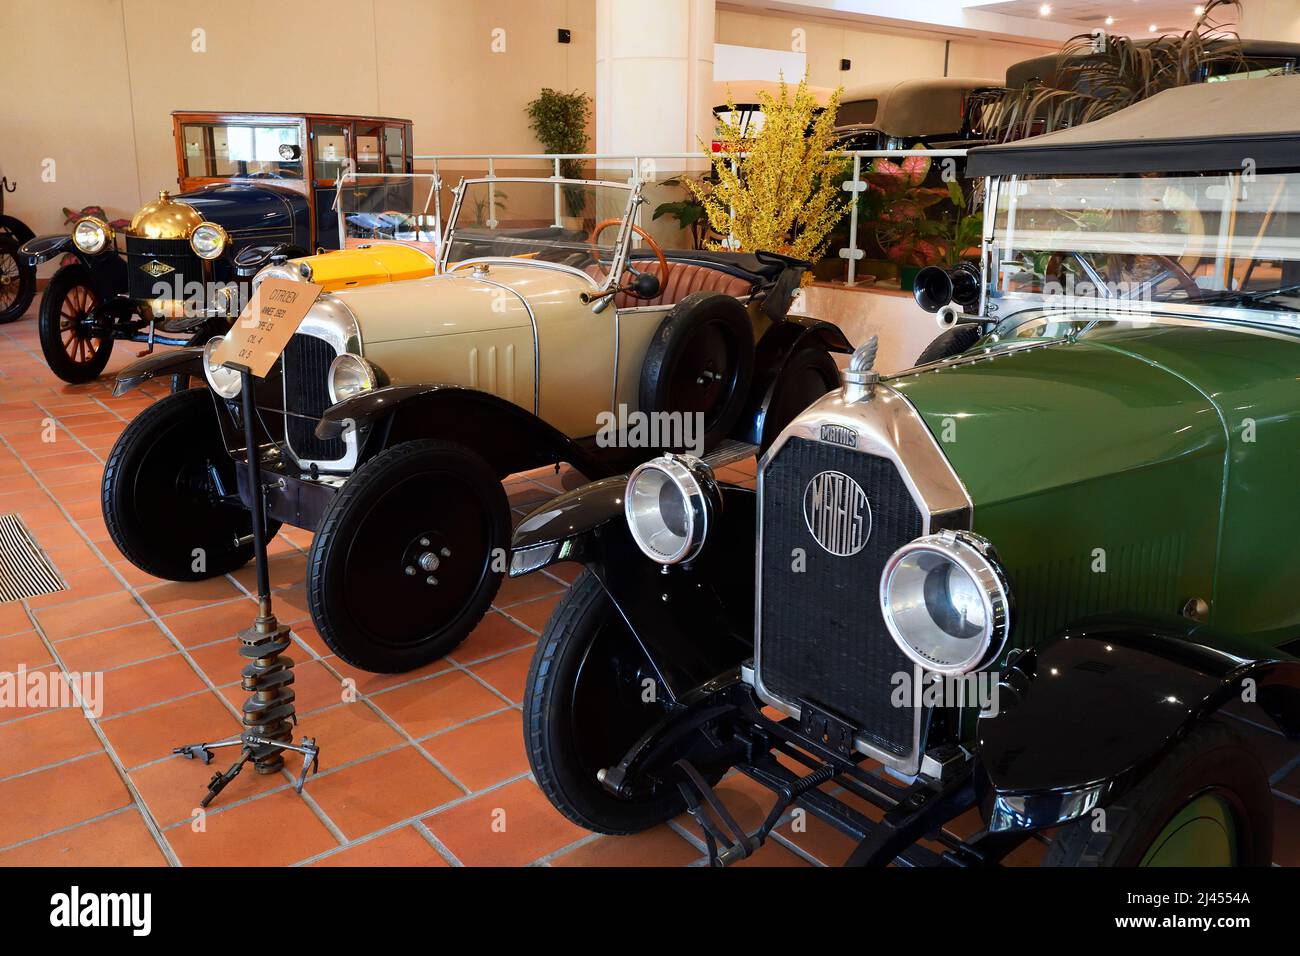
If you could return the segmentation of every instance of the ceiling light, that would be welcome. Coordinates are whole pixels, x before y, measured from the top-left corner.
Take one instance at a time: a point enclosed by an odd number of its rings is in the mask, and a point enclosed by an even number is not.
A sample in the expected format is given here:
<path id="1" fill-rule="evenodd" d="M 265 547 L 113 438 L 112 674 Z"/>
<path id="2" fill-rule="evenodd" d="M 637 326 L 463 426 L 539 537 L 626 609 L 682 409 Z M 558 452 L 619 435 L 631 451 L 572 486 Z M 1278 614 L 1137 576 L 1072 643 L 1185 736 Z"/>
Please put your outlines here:
<path id="1" fill-rule="evenodd" d="M 1156 24 L 1153 23 L 1148 26 L 1148 31 L 1153 33 L 1157 31 L 1158 28 Z"/>
<path id="2" fill-rule="evenodd" d="M 1115 22 L 1115 18 L 1112 16 L 1107 16 L 1105 19 L 1105 24 L 1108 26 L 1112 26 Z"/>
<path id="3" fill-rule="evenodd" d="M 1198 5 L 1194 7 L 1194 15 L 1199 17 L 1205 14 L 1205 7 L 1202 5 Z"/>
<path id="4" fill-rule="evenodd" d="M 1049 16 L 1052 11 L 1051 5 L 1047 3 L 1043 3 L 1039 8 L 1039 12 L 1040 16 Z"/>

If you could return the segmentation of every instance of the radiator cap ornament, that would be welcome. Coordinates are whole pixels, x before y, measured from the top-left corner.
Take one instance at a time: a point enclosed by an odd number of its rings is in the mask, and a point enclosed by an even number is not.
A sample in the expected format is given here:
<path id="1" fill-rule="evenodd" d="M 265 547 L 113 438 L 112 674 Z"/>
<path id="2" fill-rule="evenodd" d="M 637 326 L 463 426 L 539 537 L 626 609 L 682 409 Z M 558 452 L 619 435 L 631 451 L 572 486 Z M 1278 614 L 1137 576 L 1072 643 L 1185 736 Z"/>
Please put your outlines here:
<path id="1" fill-rule="evenodd" d="M 842 395 L 844 403 L 851 403 L 871 398 L 880 374 L 874 369 L 878 348 L 878 337 L 873 335 L 862 345 L 857 348 L 850 359 L 848 366 L 842 373 Z"/>

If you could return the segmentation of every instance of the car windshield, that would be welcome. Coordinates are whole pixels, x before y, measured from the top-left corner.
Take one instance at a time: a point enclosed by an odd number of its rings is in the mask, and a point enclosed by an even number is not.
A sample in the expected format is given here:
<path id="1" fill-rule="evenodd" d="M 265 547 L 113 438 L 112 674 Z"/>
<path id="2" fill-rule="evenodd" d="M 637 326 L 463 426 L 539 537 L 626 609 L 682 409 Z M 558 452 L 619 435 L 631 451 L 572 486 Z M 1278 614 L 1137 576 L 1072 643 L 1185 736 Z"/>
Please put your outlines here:
<path id="1" fill-rule="evenodd" d="M 337 183 L 340 238 L 341 248 L 351 248 L 376 240 L 396 241 L 419 246 L 436 255 L 438 249 L 439 227 L 436 203 L 437 177 L 431 174 L 369 174 L 359 177 L 357 173 L 347 172 Z"/>
<path id="2" fill-rule="evenodd" d="M 281 124 L 187 123 L 182 126 L 185 176 L 199 178 L 262 178 L 302 180 L 304 176 L 300 126 L 294 123 Z"/>
<path id="3" fill-rule="evenodd" d="M 604 282 L 617 250 L 617 241 L 632 193 L 630 187 L 612 183 L 511 179 L 465 181 L 458 213 L 449 227 L 446 263 L 454 263 L 482 257 L 517 257 L 564 264 L 585 271 L 599 282 Z"/>
<path id="4" fill-rule="evenodd" d="M 991 244 L 994 268 L 989 270 L 989 297 L 1062 296 L 1067 300 L 1107 299 L 1112 302 L 1238 305 L 1275 310 L 1300 310 L 1300 173 L 1254 173 L 1247 166 L 1241 173 L 1165 176 L 1088 177 L 1084 176 L 1009 178 L 997 183 L 997 204 Z"/>

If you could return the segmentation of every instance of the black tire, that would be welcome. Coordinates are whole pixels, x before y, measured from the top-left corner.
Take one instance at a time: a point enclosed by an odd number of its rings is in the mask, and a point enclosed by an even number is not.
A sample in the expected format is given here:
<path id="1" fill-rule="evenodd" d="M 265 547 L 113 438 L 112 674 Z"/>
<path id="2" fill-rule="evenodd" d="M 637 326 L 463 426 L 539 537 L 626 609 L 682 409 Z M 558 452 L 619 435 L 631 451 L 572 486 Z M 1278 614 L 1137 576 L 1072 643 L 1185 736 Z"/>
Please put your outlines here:
<path id="1" fill-rule="evenodd" d="M 981 327 L 976 323 L 960 323 L 944 331 L 925 348 L 914 364 L 918 366 L 948 358 L 961 353 L 970 348 L 982 336 Z"/>
<path id="2" fill-rule="evenodd" d="M 643 653 L 594 574 L 584 571 L 557 605 L 536 648 L 525 686 L 523 714 L 526 755 L 539 786 L 558 811 L 578 825 L 595 832 L 620 835 L 640 832 L 674 817 L 685 809 L 685 803 L 675 786 L 666 786 L 639 799 L 616 798 L 596 779 L 597 772 L 617 763 L 634 743 L 664 714 L 662 708 L 641 701 L 641 674 L 651 674 Z"/>
<path id="3" fill-rule="evenodd" d="M 0 324 L 6 324 L 21 318 L 30 306 L 36 292 L 36 271 L 19 252 L 19 242 L 8 236 L 0 234 Z"/>
<path id="4" fill-rule="evenodd" d="M 662 321 L 648 349 L 643 364 L 639 392 L 640 410 L 647 412 L 703 413 L 704 419 L 704 448 L 711 448 L 727 436 L 740 417 L 747 400 L 754 363 L 753 325 L 746 310 L 736 299 L 725 294 L 705 291 L 691 294 L 680 300 Z"/>
<path id="5" fill-rule="evenodd" d="M 251 513 L 238 502 L 216 502 L 208 468 L 215 467 L 227 494 L 236 494 L 236 463 L 227 453 L 208 389 L 193 389 L 164 397 L 138 414 L 124 430 L 112 448 L 104 470 L 101 501 L 106 528 L 119 551 L 137 567 L 154 576 L 175 581 L 195 581 L 226 574 L 246 564 L 253 556 L 252 543 L 237 545 L 235 539 L 252 533 Z M 268 520 L 268 539 L 278 531 L 280 523 Z M 196 570 L 195 549 L 203 549 L 204 561 Z"/>
<path id="6" fill-rule="evenodd" d="M 99 376 L 109 361 L 114 343 L 111 321 L 107 320 L 93 328 L 87 320 L 100 301 L 89 270 L 78 263 L 60 268 L 51 280 L 42 297 L 38 321 L 39 336 L 44 356 L 51 370 L 64 381 L 75 384 L 92 381 Z"/>
<path id="7" fill-rule="evenodd" d="M 1094 832 L 1091 814 L 1060 828 L 1043 860 L 1043 866 L 1137 866 L 1162 831 L 1195 798 L 1206 794 L 1223 798 L 1233 812 L 1238 864 L 1250 866 L 1269 866 L 1272 860 L 1273 806 L 1266 772 L 1241 736 L 1220 722 L 1208 722 L 1195 727 L 1144 779 L 1105 808 L 1105 831 Z"/>
<path id="8" fill-rule="evenodd" d="M 309 553 L 307 583 L 310 610 L 321 637 L 340 658 L 361 669 L 381 673 L 403 673 L 446 655 L 466 638 L 488 610 L 501 582 L 512 529 L 507 496 L 496 473 L 481 457 L 463 446 L 434 439 L 395 444 L 358 469 L 326 508 Z M 433 565 L 429 570 L 419 566 L 422 556 Z"/>
<path id="9" fill-rule="evenodd" d="M 804 344 L 790 357 L 782 368 L 764 416 L 762 438 L 758 454 L 762 455 L 785 427 L 803 410 L 837 386 L 840 380 L 839 368 L 831 354 L 822 345 Z"/>

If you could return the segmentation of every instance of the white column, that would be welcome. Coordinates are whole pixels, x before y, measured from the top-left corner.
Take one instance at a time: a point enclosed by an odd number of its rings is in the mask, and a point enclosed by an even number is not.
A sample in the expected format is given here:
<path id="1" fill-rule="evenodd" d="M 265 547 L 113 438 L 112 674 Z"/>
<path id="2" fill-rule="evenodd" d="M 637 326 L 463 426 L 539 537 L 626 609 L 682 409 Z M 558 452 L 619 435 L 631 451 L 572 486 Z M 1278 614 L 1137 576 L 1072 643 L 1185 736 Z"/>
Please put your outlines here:
<path id="1" fill-rule="evenodd" d="M 1270 40 L 1289 42 L 1300 42 L 1300 0 L 1244 0 L 1236 31 L 1244 39 Z"/>
<path id="2" fill-rule="evenodd" d="M 596 0 L 596 147 L 598 152 L 644 156 L 701 150 L 700 140 L 707 144 L 713 136 L 712 97 L 715 0 Z"/>

